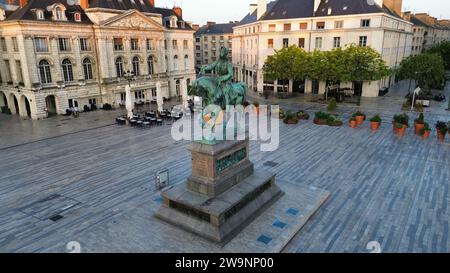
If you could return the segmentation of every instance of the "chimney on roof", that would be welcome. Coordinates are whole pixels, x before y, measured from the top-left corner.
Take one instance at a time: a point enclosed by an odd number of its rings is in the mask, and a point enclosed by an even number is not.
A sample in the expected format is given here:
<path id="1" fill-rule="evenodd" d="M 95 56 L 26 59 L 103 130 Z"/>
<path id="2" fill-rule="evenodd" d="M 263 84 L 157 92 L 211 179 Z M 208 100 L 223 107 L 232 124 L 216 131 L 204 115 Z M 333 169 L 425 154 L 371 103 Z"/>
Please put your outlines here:
<path id="1" fill-rule="evenodd" d="M 399 15 L 401 15 L 402 9 L 402 0 L 383 0 L 383 5 L 393 11 Z"/>
<path id="2" fill-rule="evenodd" d="M 89 8 L 89 0 L 79 0 L 79 5 L 80 5 L 83 10 L 84 8 L 84 10 Z"/>
<path id="3" fill-rule="evenodd" d="M 29 1 L 25 0 L 19 0 L 19 7 L 22 8 L 26 5 L 27 5 L 27 2 Z"/>
<path id="4" fill-rule="evenodd" d="M 214 25 L 217 23 L 212 21 L 207 21 L 206 24 L 208 26 Z"/>
<path id="5" fill-rule="evenodd" d="M 258 20 L 266 13 L 267 9 L 267 0 L 258 0 L 257 5 L 257 20 Z"/>
<path id="6" fill-rule="evenodd" d="M 155 7 L 155 0 L 149 0 L 150 5 L 153 7 Z"/>
<path id="7" fill-rule="evenodd" d="M 174 5 L 173 10 L 178 17 L 181 18 L 182 18 L 182 8 L 180 7 L 175 6 Z"/>
<path id="8" fill-rule="evenodd" d="M 255 12 L 257 8 L 257 4 L 250 4 L 250 6 L 249 13 L 252 14 L 253 14 L 254 10 Z"/>

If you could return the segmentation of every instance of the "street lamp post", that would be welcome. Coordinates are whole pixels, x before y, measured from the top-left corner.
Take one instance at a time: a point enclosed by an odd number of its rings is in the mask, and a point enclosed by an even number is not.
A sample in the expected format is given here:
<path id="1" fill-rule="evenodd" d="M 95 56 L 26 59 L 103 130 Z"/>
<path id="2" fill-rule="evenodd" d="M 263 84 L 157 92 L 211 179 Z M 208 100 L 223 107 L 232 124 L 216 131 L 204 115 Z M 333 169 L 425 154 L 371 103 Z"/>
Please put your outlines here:
<path id="1" fill-rule="evenodd" d="M 127 116 L 128 120 L 131 120 L 133 117 L 133 100 L 131 94 L 131 82 L 136 79 L 135 78 L 134 73 L 133 73 L 128 70 L 123 76 L 128 82 L 128 86 L 127 84 L 125 88 L 126 94 L 126 104 Z"/>

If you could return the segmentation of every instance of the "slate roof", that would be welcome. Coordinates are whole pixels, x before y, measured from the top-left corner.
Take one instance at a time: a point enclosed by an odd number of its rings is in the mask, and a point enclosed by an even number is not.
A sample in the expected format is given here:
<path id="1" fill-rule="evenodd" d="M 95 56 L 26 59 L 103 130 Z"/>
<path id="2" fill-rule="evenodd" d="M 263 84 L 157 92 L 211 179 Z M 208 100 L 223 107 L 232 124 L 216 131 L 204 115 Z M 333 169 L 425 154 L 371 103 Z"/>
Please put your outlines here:
<path id="1" fill-rule="evenodd" d="M 360 14 L 377 13 L 385 13 L 400 18 L 400 16 L 391 10 L 385 7 L 381 7 L 375 4 L 373 5 L 368 4 L 368 0 L 322 0 L 316 12 L 314 12 L 314 0 L 278 0 L 268 3 L 267 11 L 260 20 L 272 20 L 298 18 L 306 18 L 330 16 Z M 257 11 L 254 12 L 245 16 L 238 24 L 242 25 L 256 22 Z M 329 7 L 331 10 L 331 14 L 328 14 Z"/>
<path id="2" fill-rule="evenodd" d="M 423 21 L 419 19 L 413 15 L 411 15 L 411 17 L 410 22 L 411 22 L 415 25 L 417 25 L 425 27 L 433 27 Z"/>
<path id="3" fill-rule="evenodd" d="M 32 9 L 40 9 L 44 10 L 44 14 L 45 20 L 50 21 L 52 16 L 51 11 L 47 11 L 47 7 L 57 3 L 63 4 L 66 8 L 66 16 L 69 22 L 89 24 L 92 24 L 82 8 L 78 5 L 68 5 L 66 0 L 28 0 L 28 3 L 22 8 L 15 11 L 8 16 L 7 15 L 7 20 L 37 20 L 35 13 Z M 171 9 L 154 7 L 150 5 L 148 0 L 96 0 L 91 0 L 89 6 L 91 8 L 101 8 L 125 11 L 134 9 L 146 13 L 162 14 L 164 26 L 170 29 L 169 23 L 164 18 L 171 16 L 176 16 L 178 19 L 178 23 L 177 28 L 180 29 L 192 30 L 191 26 L 186 23 L 182 24 L 183 20 L 181 17 L 177 16 L 175 12 Z M 82 18 L 81 22 L 76 22 L 73 17 L 75 12 L 79 12 L 81 14 Z"/>
<path id="4" fill-rule="evenodd" d="M 66 16 L 69 22 L 73 23 L 86 24 L 93 24 L 90 20 L 79 5 L 68 5 L 66 0 L 28 0 L 28 3 L 22 8 L 18 9 L 9 15 L 6 20 L 37 20 L 35 12 L 32 10 L 36 9 L 40 9 L 44 11 L 44 21 L 50 21 L 52 16 L 52 12 L 47 10 L 47 7 L 52 5 L 56 3 L 62 3 L 66 8 Z M 74 17 L 75 12 L 81 13 L 81 22 L 75 22 Z"/>
<path id="5" fill-rule="evenodd" d="M 221 24 L 207 25 L 200 28 L 195 34 L 197 36 L 199 36 L 205 34 L 222 34 L 233 33 L 233 27 L 236 26 L 236 23 L 227 23 L 225 24 Z"/>

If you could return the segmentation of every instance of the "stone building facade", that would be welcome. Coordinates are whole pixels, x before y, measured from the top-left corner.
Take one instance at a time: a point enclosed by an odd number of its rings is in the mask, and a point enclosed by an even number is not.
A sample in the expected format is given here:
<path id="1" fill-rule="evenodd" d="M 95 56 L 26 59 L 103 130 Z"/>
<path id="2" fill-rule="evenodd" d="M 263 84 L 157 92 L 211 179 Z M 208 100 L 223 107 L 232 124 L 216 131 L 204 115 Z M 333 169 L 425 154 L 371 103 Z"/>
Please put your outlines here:
<path id="1" fill-rule="evenodd" d="M 92 104 L 100 106 L 107 103 L 115 107 L 125 103 L 125 86 L 129 82 L 123 78 L 128 70 L 134 75 L 131 86 L 135 102 L 148 102 L 156 99 L 156 83 L 161 82 L 163 97 L 168 98 L 182 95 L 182 88 L 186 88 L 195 79 L 194 56 L 194 30 L 182 18 L 182 8 L 167 9 L 155 7 L 153 0 L 119 1 L 115 2 L 96 0 L 21 0 L 19 9 L 5 15 L 0 22 L 0 106 L 8 106 L 11 112 L 35 119 L 45 118 L 53 114 L 64 114 L 69 107 L 83 108 Z"/>
<path id="2" fill-rule="evenodd" d="M 276 93 L 284 89 L 287 84 L 289 92 L 310 93 L 321 94 L 325 92 L 326 83 L 307 79 L 305 82 L 297 82 L 281 80 L 272 82 L 263 80 L 263 66 L 267 57 L 274 54 L 276 50 L 292 45 L 297 45 L 309 52 L 316 50 L 330 50 L 336 47 L 342 47 L 348 44 L 355 44 L 363 46 L 370 46 L 379 52 L 389 67 L 397 67 L 402 60 L 411 54 L 413 33 L 412 28 L 414 24 L 401 18 L 401 0 L 375 0 L 371 5 L 369 1 L 339 0 L 279 0 L 268 3 L 264 0 L 258 0 L 257 4 L 251 5 L 249 14 L 234 28 L 233 45 L 233 60 L 235 72 L 235 78 L 240 81 L 245 81 L 252 90 L 262 93 L 264 89 Z M 351 83 L 341 83 L 341 87 L 354 87 L 356 96 L 375 97 L 379 95 L 379 90 L 390 86 L 394 83 L 395 79 L 391 77 L 375 82 Z"/>
<path id="3" fill-rule="evenodd" d="M 202 66 L 209 64 L 217 60 L 219 56 L 220 47 L 224 46 L 230 49 L 230 53 L 232 50 L 232 42 L 233 28 L 236 24 L 236 22 L 231 22 L 224 24 L 217 24 L 214 22 L 207 22 L 207 24 L 198 29 L 195 33 L 195 62 L 196 70 L 199 71 Z"/>

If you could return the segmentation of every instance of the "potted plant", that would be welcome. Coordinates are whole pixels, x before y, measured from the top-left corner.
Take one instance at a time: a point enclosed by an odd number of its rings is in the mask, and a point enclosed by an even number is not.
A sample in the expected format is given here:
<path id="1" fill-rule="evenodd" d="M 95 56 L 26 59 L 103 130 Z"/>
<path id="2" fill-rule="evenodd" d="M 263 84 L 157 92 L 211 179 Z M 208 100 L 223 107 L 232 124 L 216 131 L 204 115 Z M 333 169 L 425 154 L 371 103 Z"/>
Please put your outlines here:
<path id="1" fill-rule="evenodd" d="M 298 119 L 303 120 L 309 120 L 310 116 L 310 115 L 305 112 L 306 111 L 301 110 L 297 112 L 297 115 Z"/>
<path id="2" fill-rule="evenodd" d="M 328 102 L 327 111 L 329 112 L 333 112 L 337 110 L 337 102 L 335 98 L 330 98 Z"/>
<path id="3" fill-rule="evenodd" d="M 437 136 L 439 140 L 445 140 L 445 136 L 447 132 L 448 128 L 446 123 L 441 121 L 438 121 L 435 126 L 437 130 Z"/>
<path id="4" fill-rule="evenodd" d="M 373 131 L 377 131 L 379 129 L 381 122 L 382 121 L 380 116 L 378 114 L 376 115 L 370 119 L 371 125 L 371 130 Z"/>
<path id="5" fill-rule="evenodd" d="M 349 126 L 352 128 L 356 128 L 357 124 L 357 121 L 355 117 L 351 117 L 349 121 Z"/>
<path id="6" fill-rule="evenodd" d="M 397 115 L 394 115 L 393 121 L 393 125 L 394 133 L 399 135 L 402 136 L 405 134 L 406 130 L 409 126 L 409 116 L 405 114 L 401 114 Z"/>
<path id="7" fill-rule="evenodd" d="M 288 110 L 285 114 L 283 121 L 286 124 L 297 124 L 299 120 L 298 118 L 292 111 Z"/>
<path id="8" fill-rule="evenodd" d="M 279 108 L 279 109 L 273 112 L 273 116 L 280 119 L 284 119 L 285 115 L 285 111 L 281 108 Z"/>
<path id="9" fill-rule="evenodd" d="M 334 115 L 329 115 L 329 117 L 327 119 L 327 125 L 333 127 L 339 127 L 343 125 L 343 124 L 342 120 L 338 117 Z"/>
<path id="10" fill-rule="evenodd" d="M 424 114 L 422 113 L 421 112 L 419 116 L 416 120 L 415 118 L 414 124 L 415 128 L 415 134 L 418 135 L 419 135 L 420 132 L 424 127 L 425 122 L 424 118 Z"/>
<path id="11" fill-rule="evenodd" d="M 428 139 L 430 135 L 431 129 L 428 123 L 426 122 L 425 121 L 424 126 L 419 133 L 419 134 L 422 138 L 423 140 Z"/>
<path id="12" fill-rule="evenodd" d="M 360 111 L 356 111 L 358 112 L 355 112 L 352 116 L 356 118 L 357 123 L 358 127 L 360 125 L 362 125 L 366 118 L 366 115 Z"/>
<path id="13" fill-rule="evenodd" d="M 314 124 L 319 125 L 327 125 L 327 121 L 330 115 L 330 114 L 323 112 L 320 111 L 315 113 Z"/>

